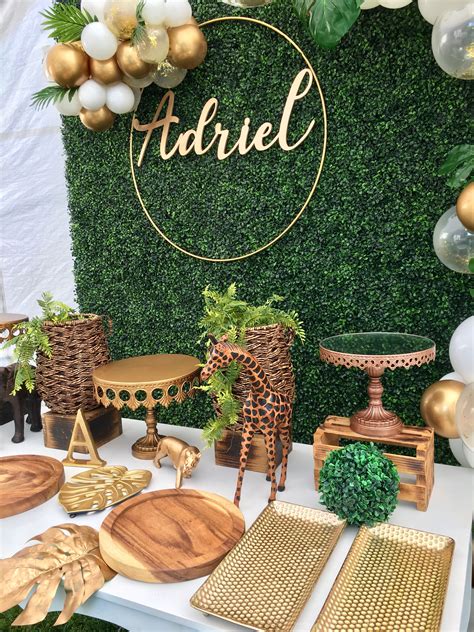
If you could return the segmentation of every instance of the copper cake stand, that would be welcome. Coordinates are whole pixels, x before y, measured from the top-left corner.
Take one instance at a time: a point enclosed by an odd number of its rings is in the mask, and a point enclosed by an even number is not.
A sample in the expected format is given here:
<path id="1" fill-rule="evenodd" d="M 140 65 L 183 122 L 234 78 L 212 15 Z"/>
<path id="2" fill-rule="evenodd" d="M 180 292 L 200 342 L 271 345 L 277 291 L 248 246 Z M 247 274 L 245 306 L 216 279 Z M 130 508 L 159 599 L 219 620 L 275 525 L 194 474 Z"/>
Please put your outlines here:
<path id="1" fill-rule="evenodd" d="M 195 385 L 199 384 L 199 360 L 192 356 L 177 354 L 161 354 L 128 358 L 101 366 L 93 371 L 94 394 L 97 401 L 105 406 L 112 405 L 120 411 L 125 405 L 133 411 L 142 406 L 147 410 L 145 421 L 147 426 L 147 434 L 132 445 L 132 455 L 140 459 L 154 459 L 158 441 L 154 408 L 159 404 L 167 408 L 173 401 L 180 403 L 195 393 Z"/>
<path id="2" fill-rule="evenodd" d="M 384 332 L 367 332 L 333 336 L 320 341 L 320 359 L 330 364 L 349 368 L 354 367 L 364 370 L 369 376 L 368 392 L 369 400 L 368 407 L 353 414 L 350 419 L 350 426 L 354 432 L 370 437 L 390 437 L 398 435 L 403 426 L 401 419 L 394 413 L 385 409 L 382 402 L 383 387 L 381 377 L 386 369 L 391 370 L 402 367 L 407 369 L 413 366 L 421 366 L 435 359 L 435 343 L 428 338 L 407 334 Z"/>

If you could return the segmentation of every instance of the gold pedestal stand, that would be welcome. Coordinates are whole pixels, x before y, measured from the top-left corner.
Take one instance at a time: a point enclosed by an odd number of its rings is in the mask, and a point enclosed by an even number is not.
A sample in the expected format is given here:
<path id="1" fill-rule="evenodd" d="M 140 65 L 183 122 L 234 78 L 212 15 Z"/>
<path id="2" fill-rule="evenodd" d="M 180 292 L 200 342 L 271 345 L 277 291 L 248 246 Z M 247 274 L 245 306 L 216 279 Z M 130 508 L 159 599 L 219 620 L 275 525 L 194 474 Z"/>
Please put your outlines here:
<path id="1" fill-rule="evenodd" d="M 128 358 L 98 367 L 93 373 L 94 392 L 96 400 L 105 406 L 113 406 L 119 410 L 126 406 L 134 411 L 142 406 L 147 409 L 145 421 L 147 428 L 146 435 L 135 442 L 132 447 L 132 453 L 135 458 L 149 460 L 154 458 L 158 442 L 157 425 L 154 410 L 158 404 L 167 408 L 173 401 L 179 403 L 194 395 L 195 387 L 199 382 L 199 360 L 192 356 L 177 354 L 162 354 Z"/>

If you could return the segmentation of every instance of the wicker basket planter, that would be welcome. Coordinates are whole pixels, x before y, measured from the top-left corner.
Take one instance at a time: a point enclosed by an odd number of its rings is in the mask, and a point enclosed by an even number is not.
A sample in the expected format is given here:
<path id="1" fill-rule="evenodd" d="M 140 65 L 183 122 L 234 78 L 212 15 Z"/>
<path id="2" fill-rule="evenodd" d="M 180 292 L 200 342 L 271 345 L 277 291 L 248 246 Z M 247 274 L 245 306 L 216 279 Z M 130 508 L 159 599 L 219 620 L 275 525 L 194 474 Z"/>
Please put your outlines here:
<path id="1" fill-rule="evenodd" d="M 278 324 L 254 328 L 246 330 L 246 349 L 254 355 L 266 373 L 276 390 L 287 395 L 293 400 L 295 395 L 295 382 L 290 350 L 294 340 L 294 331 Z M 240 442 L 242 417 L 239 417 L 239 422 L 225 431 L 221 439 L 215 443 L 215 456 L 216 464 L 232 467 L 239 467 Z M 256 432 L 249 454 L 247 469 L 262 472 L 267 472 L 265 448 L 262 435 Z M 250 380 L 246 374 L 241 373 L 234 385 L 233 390 L 234 397 L 242 404 L 248 396 L 251 388 Z M 281 446 L 278 441 L 277 448 L 277 465 L 281 460 Z M 216 414 L 220 413 L 218 406 L 213 402 Z"/>
<path id="2" fill-rule="evenodd" d="M 77 314 L 68 322 L 57 324 L 46 321 L 42 328 L 48 336 L 53 356 L 49 358 L 40 353 L 37 357 L 36 376 L 36 388 L 45 404 L 55 413 L 66 415 L 75 414 L 80 407 L 86 412 L 99 406 L 93 396 L 92 370 L 111 361 L 102 317 L 94 314 Z"/>

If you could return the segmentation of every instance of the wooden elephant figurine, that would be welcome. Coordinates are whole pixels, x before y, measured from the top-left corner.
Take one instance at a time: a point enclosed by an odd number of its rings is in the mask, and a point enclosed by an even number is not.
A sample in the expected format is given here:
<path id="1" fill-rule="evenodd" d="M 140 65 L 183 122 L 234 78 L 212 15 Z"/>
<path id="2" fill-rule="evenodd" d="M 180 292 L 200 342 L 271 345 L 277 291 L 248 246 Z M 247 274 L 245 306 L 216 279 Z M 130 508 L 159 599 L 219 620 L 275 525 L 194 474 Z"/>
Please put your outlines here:
<path id="1" fill-rule="evenodd" d="M 15 427 L 14 434 L 12 438 L 12 442 L 17 443 L 24 441 L 24 417 L 27 413 L 27 423 L 31 424 L 31 430 L 34 432 L 40 431 L 42 427 L 40 410 L 41 404 L 41 399 L 35 390 L 31 394 L 24 388 L 14 395 L 10 394 L 14 387 L 15 369 L 16 365 L 14 364 L 4 367 L 0 367 L 0 406 L 2 407 L 1 422 L 5 423 L 13 419 Z"/>
<path id="2" fill-rule="evenodd" d="M 176 477 L 175 488 L 178 489 L 182 487 L 182 479 L 191 477 L 192 472 L 198 464 L 201 457 L 201 453 L 197 447 L 191 446 L 186 442 L 174 437 L 163 437 L 158 440 L 157 452 L 154 460 L 154 464 L 157 468 L 161 468 L 161 458 L 169 457 L 173 464 L 176 470 Z"/>

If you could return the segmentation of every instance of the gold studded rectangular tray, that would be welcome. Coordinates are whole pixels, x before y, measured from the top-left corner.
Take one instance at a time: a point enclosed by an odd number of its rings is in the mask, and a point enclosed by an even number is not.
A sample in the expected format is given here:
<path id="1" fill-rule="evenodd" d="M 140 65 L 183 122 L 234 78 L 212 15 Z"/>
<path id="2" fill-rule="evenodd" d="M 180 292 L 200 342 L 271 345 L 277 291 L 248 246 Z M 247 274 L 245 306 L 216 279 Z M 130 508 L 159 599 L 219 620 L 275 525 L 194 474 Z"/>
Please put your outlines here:
<path id="1" fill-rule="evenodd" d="M 194 608 L 252 629 L 267 632 L 286 632 L 292 629 L 345 525 L 336 515 L 327 512 L 275 500 L 267 506 L 247 532 L 191 598 L 191 604 Z"/>
<path id="2" fill-rule="evenodd" d="M 362 527 L 356 538 L 311 632 L 353 631 L 358 630 L 366 632 L 401 630 L 432 632 L 439 631 L 455 542 L 449 537 L 387 524 L 381 524 L 372 528 Z"/>

